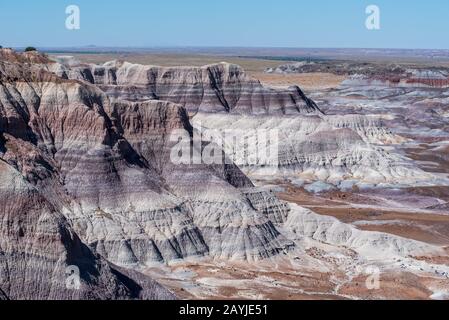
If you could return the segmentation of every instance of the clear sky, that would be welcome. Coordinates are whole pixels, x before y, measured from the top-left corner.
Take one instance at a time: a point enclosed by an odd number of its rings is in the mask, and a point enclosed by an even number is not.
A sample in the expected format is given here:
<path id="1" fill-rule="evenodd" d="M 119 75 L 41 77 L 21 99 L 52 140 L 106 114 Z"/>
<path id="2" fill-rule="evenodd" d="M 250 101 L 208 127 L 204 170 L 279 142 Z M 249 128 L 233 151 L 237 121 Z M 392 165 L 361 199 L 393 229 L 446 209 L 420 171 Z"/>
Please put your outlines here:
<path id="1" fill-rule="evenodd" d="M 59 46 L 85 46 L 89 45 L 122 47 L 183 46 L 308 47 L 341 47 L 386 48 L 424 48 L 449 49 L 449 0 L 370 0 L 164 0 L 23 0 L 0 0 L 0 45 L 14 47 L 31 45 L 40 47 Z M 70 4 L 78 5 L 81 12 L 81 29 L 69 31 L 65 27 L 65 8 Z M 381 30 L 367 30 L 365 26 L 365 8 L 371 4 L 379 5 L 381 16 Z"/>

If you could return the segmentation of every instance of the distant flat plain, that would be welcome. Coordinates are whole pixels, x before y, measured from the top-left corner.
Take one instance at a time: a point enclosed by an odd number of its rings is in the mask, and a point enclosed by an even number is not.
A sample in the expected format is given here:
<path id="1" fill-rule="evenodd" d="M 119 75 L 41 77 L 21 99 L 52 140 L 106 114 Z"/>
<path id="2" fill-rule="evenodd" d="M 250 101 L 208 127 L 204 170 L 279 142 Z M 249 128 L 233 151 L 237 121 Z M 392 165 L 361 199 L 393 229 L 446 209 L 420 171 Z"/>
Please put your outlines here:
<path id="1" fill-rule="evenodd" d="M 275 68 L 282 64 L 288 63 L 293 61 L 285 60 L 269 59 L 261 57 L 244 57 L 215 55 L 195 54 L 176 54 L 170 53 L 166 54 L 142 53 L 84 53 L 56 52 L 50 54 L 54 56 L 63 55 L 72 56 L 84 63 L 88 63 L 101 64 L 113 60 L 121 60 L 133 63 L 147 65 L 170 66 L 202 66 L 215 63 L 226 62 L 239 65 L 251 76 L 259 80 L 265 85 L 278 86 L 286 86 L 297 85 L 306 91 L 318 89 L 323 89 L 332 88 L 339 85 L 345 78 L 345 77 L 324 73 L 300 74 L 268 74 L 263 71 L 268 68 Z"/>
<path id="2" fill-rule="evenodd" d="M 82 62 L 100 64 L 116 59 L 144 65 L 173 66 L 202 66 L 215 63 L 226 62 L 239 65 L 251 76 L 259 80 L 264 84 L 274 86 L 285 86 L 298 85 L 305 91 L 322 90 L 336 88 L 346 77 L 325 73 L 297 74 L 268 74 L 264 72 L 267 68 L 275 68 L 282 64 L 305 60 L 354 60 L 381 63 L 379 64 L 392 63 L 398 64 L 411 63 L 449 67 L 449 50 L 418 50 L 378 49 L 366 49 L 286 48 L 145 48 L 141 49 L 135 48 L 96 48 L 44 49 L 51 55 L 68 55 L 73 56 Z"/>

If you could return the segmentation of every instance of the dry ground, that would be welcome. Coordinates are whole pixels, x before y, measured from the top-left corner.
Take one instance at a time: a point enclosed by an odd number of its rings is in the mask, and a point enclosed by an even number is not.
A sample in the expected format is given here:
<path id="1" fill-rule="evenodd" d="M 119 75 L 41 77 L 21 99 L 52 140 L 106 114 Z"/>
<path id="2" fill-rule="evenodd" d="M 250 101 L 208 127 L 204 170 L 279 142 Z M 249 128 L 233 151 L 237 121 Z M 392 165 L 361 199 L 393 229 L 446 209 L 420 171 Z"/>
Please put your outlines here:
<path id="1" fill-rule="evenodd" d="M 307 91 L 331 89 L 339 86 L 342 81 L 346 79 L 346 77 L 327 73 L 319 73 L 297 74 L 269 74 L 261 72 L 251 72 L 250 75 L 259 80 L 264 84 L 268 86 L 285 86 L 298 85 L 302 89 Z"/>
<path id="2" fill-rule="evenodd" d="M 375 202 L 365 195 L 359 195 L 355 193 L 333 192 L 326 193 L 319 195 L 314 195 L 309 193 L 302 188 L 289 187 L 287 191 L 277 194 L 281 199 L 298 204 L 320 214 L 334 217 L 345 223 L 357 224 L 357 228 L 363 230 L 384 232 L 432 244 L 444 246 L 449 246 L 449 215 L 438 212 L 407 212 L 407 210 L 391 209 L 389 210 Z M 414 188 L 409 191 L 417 194 L 434 195 L 437 191 L 433 188 Z M 370 204 L 373 208 L 361 208 L 353 204 Z M 379 224 L 370 224 L 370 222 L 382 222 Z"/>

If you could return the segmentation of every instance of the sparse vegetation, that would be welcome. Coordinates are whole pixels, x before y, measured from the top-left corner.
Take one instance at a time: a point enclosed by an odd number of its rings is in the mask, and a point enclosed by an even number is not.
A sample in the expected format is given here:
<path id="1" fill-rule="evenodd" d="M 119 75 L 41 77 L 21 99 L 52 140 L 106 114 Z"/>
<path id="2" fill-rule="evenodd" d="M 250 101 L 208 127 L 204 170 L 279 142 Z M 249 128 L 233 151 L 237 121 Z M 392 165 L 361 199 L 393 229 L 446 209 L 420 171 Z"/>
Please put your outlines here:
<path id="1" fill-rule="evenodd" d="M 25 52 L 29 52 L 36 51 L 38 50 L 34 47 L 30 47 L 32 46 L 28 47 L 25 49 Z"/>

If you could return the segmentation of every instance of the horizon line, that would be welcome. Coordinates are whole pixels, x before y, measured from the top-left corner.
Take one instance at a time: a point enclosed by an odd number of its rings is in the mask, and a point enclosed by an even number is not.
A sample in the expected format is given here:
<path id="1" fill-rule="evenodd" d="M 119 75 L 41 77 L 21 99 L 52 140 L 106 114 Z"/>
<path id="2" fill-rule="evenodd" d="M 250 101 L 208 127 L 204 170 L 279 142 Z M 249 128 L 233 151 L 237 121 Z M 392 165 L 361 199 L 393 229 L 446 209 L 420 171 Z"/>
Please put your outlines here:
<path id="1" fill-rule="evenodd" d="M 35 48 L 48 49 L 183 49 L 187 48 L 198 49 L 294 49 L 317 50 L 390 50 L 394 51 L 403 50 L 438 51 L 449 51 L 449 48 L 428 48 L 394 47 L 323 47 L 279 46 L 218 46 L 196 45 L 170 45 L 138 46 L 127 46 L 123 45 L 117 46 L 109 45 L 105 46 L 99 45 L 74 45 L 68 46 L 60 45 L 36 45 Z M 3 48 L 22 49 L 28 46 L 3 46 Z"/>

